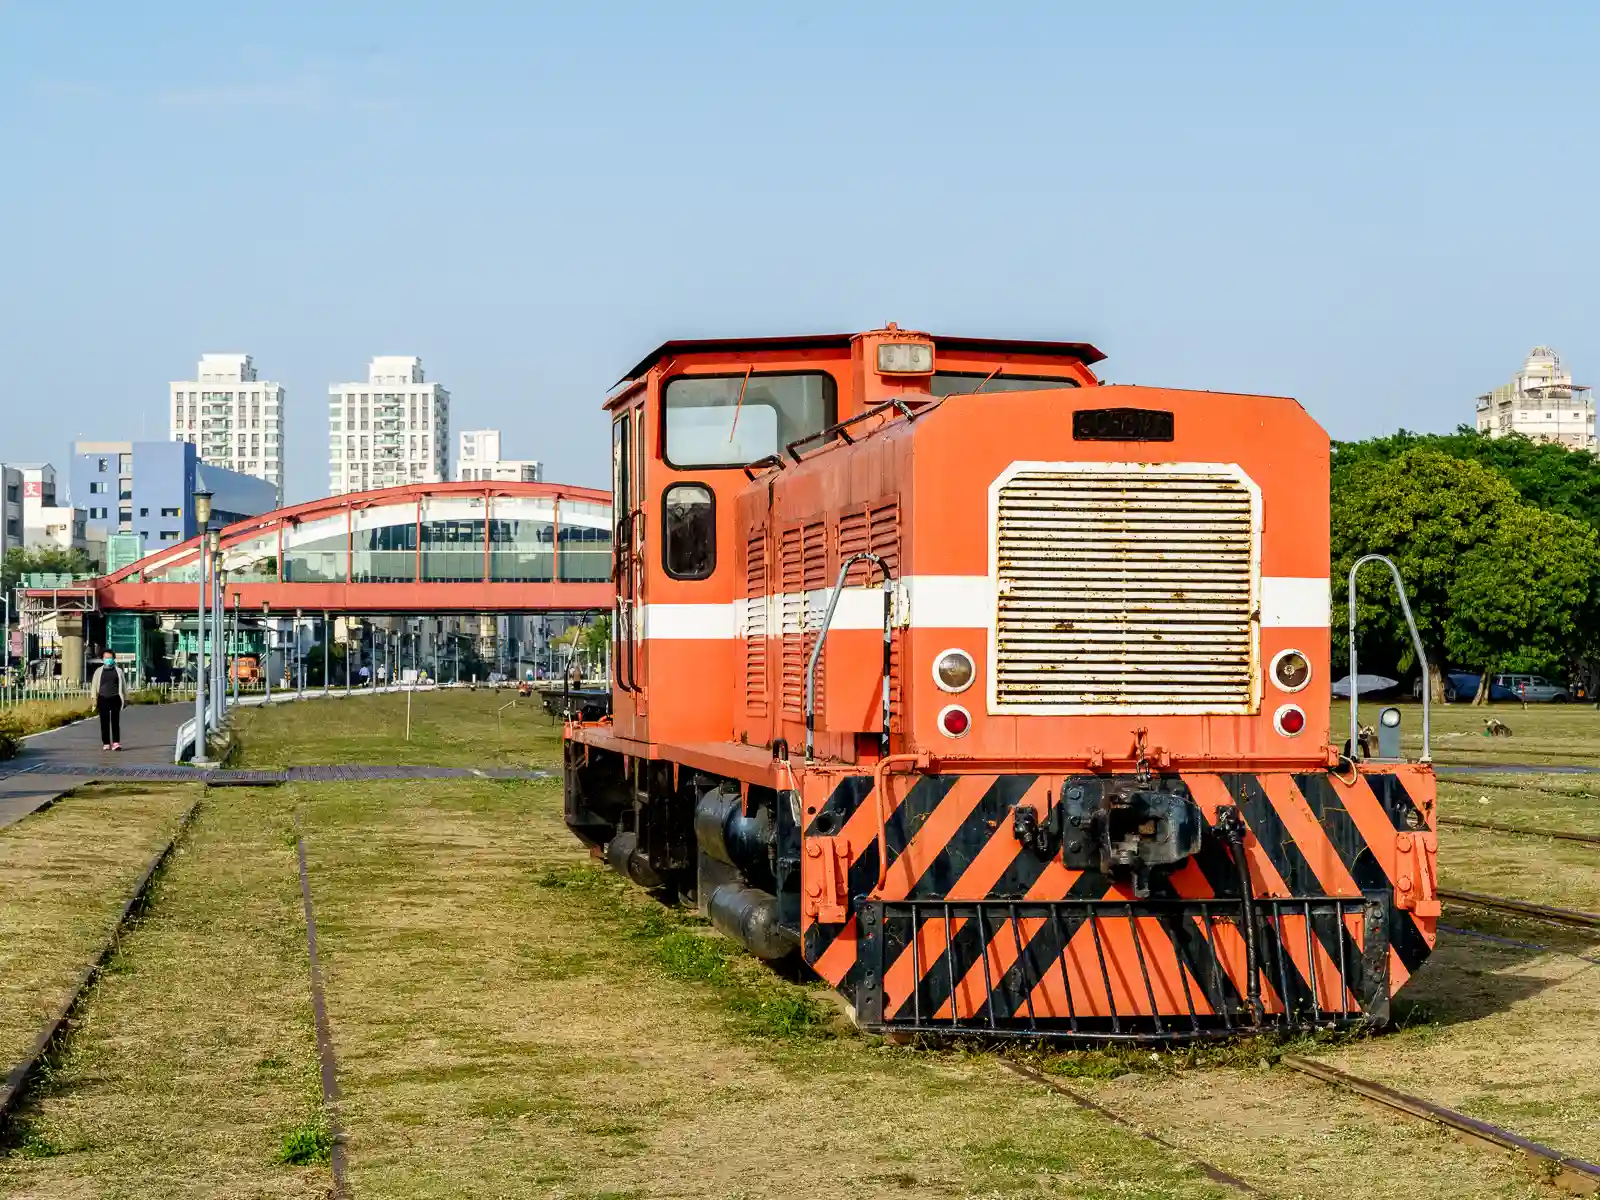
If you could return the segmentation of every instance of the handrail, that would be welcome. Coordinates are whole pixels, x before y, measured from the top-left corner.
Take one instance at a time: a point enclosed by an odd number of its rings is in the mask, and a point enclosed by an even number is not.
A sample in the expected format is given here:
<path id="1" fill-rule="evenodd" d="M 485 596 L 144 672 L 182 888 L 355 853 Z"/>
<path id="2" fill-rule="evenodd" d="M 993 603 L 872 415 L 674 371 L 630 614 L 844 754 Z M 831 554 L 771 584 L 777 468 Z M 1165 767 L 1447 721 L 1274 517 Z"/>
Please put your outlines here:
<path id="1" fill-rule="evenodd" d="M 849 569 L 858 561 L 870 561 L 878 567 L 883 579 L 884 611 L 882 681 L 882 722 L 880 738 L 880 757 L 888 757 L 890 734 L 890 689 L 893 601 L 892 580 L 887 565 L 881 557 L 871 552 L 863 551 L 854 554 L 843 563 L 809 659 L 807 669 L 804 716 L 805 720 L 805 761 L 810 764 L 814 757 L 815 674 Z"/>
<path id="2" fill-rule="evenodd" d="M 848 443 L 854 441 L 844 431 L 850 426 L 893 407 L 909 420 L 915 415 L 904 400 L 898 397 L 893 397 L 872 407 L 814 433 L 806 435 L 786 444 L 786 449 L 795 462 L 800 462 L 800 456 L 796 448 L 818 440 L 822 440 L 837 433 Z"/>
<path id="3" fill-rule="evenodd" d="M 1382 554 L 1369 554 L 1356 559 L 1349 572 L 1348 595 L 1349 674 L 1350 682 L 1350 727 L 1349 752 L 1353 761 L 1359 750 L 1358 693 L 1358 658 L 1356 641 L 1357 619 L 1357 575 L 1360 567 L 1372 562 L 1381 562 L 1387 566 L 1393 578 L 1401 607 L 1421 669 L 1422 725 L 1422 752 L 1419 762 L 1431 764 L 1430 731 L 1430 701 L 1431 683 L 1430 670 L 1423 644 L 1410 608 L 1400 572 L 1392 560 Z"/>

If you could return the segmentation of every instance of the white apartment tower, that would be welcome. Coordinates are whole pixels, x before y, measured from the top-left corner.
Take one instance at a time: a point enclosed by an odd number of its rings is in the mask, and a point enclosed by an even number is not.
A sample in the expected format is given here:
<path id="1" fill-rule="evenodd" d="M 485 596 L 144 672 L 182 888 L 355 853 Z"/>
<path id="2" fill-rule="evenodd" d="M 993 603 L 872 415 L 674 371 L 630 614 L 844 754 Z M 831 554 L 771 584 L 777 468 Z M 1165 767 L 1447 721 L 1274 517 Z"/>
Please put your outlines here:
<path id="1" fill-rule="evenodd" d="M 170 382 L 170 440 L 194 443 L 201 461 L 263 479 L 273 484 L 280 504 L 283 497 L 283 407 L 285 391 L 281 384 L 259 380 L 250 354 L 203 354 L 194 380 Z"/>
<path id="2" fill-rule="evenodd" d="M 1494 438 L 1515 432 L 1536 441 L 1557 442 L 1571 449 L 1596 452 L 1595 406 L 1589 386 L 1574 384 L 1570 372 L 1564 370 L 1557 352 L 1546 346 L 1535 347 L 1511 382 L 1477 398 L 1476 429 Z"/>
<path id="3" fill-rule="evenodd" d="M 330 385 L 329 398 L 330 494 L 337 494 L 410 483 L 442 482 L 449 478 L 449 392 L 437 383 L 426 383 L 421 359 L 413 356 L 381 356 L 371 359 L 367 382 Z"/>
<path id="4" fill-rule="evenodd" d="M 542 464 L 537 460 L 508 460 L 501 457 L 501 432 L 497 430 L 469 430 L 460 432 L 456 468 L 456 480 L 461 481 L 484 480 L 538 482 L 542 480 Z"/>

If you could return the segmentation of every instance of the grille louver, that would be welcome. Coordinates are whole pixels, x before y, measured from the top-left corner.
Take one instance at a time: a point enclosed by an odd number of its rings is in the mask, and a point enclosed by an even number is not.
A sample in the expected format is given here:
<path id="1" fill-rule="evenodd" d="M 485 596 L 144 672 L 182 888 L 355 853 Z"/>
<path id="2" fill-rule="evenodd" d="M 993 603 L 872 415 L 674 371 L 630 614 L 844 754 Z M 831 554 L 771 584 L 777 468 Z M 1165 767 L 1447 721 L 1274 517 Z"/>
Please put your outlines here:
<path id="1" fill-rule="evenodd" d="M 1220 464 L 1054 464 L 1022 468 L 999 486 L 997 501 L 997 606 L 995 616 L 995 704 L 999 710 L 1072 711 L 1131 708 L 1154 712 L 1246 712 L 1254 710 L 1257 501 L 1253 487 L 1233 468 Z"/>

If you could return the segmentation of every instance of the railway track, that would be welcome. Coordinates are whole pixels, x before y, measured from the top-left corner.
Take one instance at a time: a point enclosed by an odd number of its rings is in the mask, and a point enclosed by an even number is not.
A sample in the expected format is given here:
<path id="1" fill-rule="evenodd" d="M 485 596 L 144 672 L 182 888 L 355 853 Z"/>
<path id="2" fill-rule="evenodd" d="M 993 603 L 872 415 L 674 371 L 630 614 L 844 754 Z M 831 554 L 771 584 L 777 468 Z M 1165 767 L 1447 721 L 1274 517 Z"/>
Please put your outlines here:
<path id="1" fill-rule="evenodd" d="M 1279 1060 L 1282 1066 L 1383 1107 L 1435 1124 L 1468 1141 L 1521 1156 L 1541 1176 L 1570 1194 L 1581 1196 L 1600 1195 L 1600 1166 L 1461 1112 L 1337 1069 L 1331 1065 L 1298 1055 L 1285 1055 Z"/>
<path id="2" fill-rule="evenodd" d="M 197 798 L 184 813 L 172 836 L 146 865 L 100 949 L 83 972 L 52 1018 L 42 1028 L 22 1060 L 9 1070 L 0 1086 L 0 1138 L 4 1137 L 31 1083 L 52 1053 L 60 1046 L 70 1031 L 72 1020 L 114 952 L 123 933 L 143 910 L 152 885 L 178 845 L 201 803 Z"/>
<path id="3" fill-rule="evenodd" d="M 1437 892 L 1444 901 L 1536 919 L 1565 926 L 1579 928 L 1600 929 L 1600 914 L 1473 892 L 1441 888 Z"/>
<path id="4" fill-rule="evenodd" d="M 1600 1166 L 1460 1111 L 1347 1072 L 1311 1058 L 1289 1054 L 1277 1060 L 1282 1067 L 1324 1083 L 1375 1106 L 1434 1124 L 1473 1144 L 1517 1155 L 1539 1176 L 1574 1196 L 1600 1196 Z M 1003 1057 L 996 1059 L 1002 1067 L 1024 1079 L 1044 1087 L 1079 1106 L 1185 1158 L 1209 1180 L 1244 1195 L 1261 1196 L 1268 1194 L 1240 1177 L 1194 1155 L 1144 1126 L 1028 1065 Z"/>
<path id="5" fill-rule="evenodd" d="M 1600 845 L 1600 835 L 1581 832 L 1517 826 L 1497 822 L 1442 816 L 1438 818 L 1438 824 L 1516 835 L 1548 838 Z"/>

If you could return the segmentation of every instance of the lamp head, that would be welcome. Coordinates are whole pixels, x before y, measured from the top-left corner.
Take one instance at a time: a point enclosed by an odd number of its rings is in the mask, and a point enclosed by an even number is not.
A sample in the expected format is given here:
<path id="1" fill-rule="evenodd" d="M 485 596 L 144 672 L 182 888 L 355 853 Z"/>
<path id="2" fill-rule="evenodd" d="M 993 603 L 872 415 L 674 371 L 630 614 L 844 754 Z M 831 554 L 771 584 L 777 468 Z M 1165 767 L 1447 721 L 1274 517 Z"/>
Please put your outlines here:
<path id="1" fill-rule="evenodd" d="M 198 485 L 193 494 L 194 510 L 197 526 L 202 529 L 206 528 L 210 522 L 213 493 L 202 485 Z"/>

